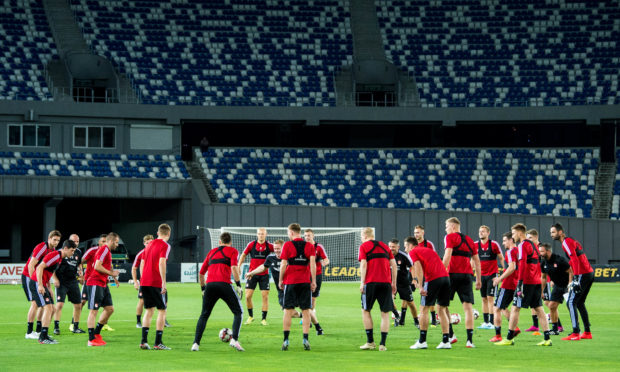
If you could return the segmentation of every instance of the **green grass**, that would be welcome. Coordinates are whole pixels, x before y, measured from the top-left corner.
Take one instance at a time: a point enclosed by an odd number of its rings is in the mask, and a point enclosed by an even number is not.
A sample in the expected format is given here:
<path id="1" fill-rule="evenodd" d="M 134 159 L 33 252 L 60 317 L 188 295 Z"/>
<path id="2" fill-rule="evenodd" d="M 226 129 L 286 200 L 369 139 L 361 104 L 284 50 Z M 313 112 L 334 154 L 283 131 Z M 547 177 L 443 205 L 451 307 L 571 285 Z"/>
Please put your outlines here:
<path id="1" fill-rule="evenodd" d="M 620 359 L 617 355 L 620 307 L 620 285 L 595 283 L 587 302 L 591 318 L 594 339 L 575 342 L 561 341 L 559 336 L 551 336 L 555 344 L 550 348 L 542 348 L 534 345 L 543 338 L 525 334 L 518 336 L 514 347 L 497 347 L 487 341 L 495 332 L 490 330 L 476 330 L 474 335 L 475 349 L 465 349 L 465 329 L 462 323 L 454 327 L 459 340 L 452 350 L 435 350 L 434 346 L 441 340 L 439 328 L 429 330 L 429 350 L 408 350 L 419 335 L 408 313 L 407 326 L 390 329 L 387 352 L 361 351 L 357 348 L 366 341 L 360 311 L 359 285 L 354 283 L 324 283 L 318 307 L 318 316 L 327 335 L 318 337 L 310 333 L 311 351 L 303 351 L 301 344 L 301 326 L 294 321 L 291 333 L 291 346 L 288 352 L 280 352 L 282 338 L 281 317 L 275 291 L 270 294 L 269 325 L 265 327 L 256 322 L 241 329 L 240 341 L 247 351 L 243 353 L 236 352 L 217 338 L 218 330 L 232 325 L 232 314 L 222 302 L 218 303 L 206 328 L 200 352 L 190 352 L 196 321 L 201 309 L 201 298 L 198 284 L 170 284 L 169 312 L 168 318 L 173 327 L 165 330 L 164 341 L 173 351 L 143 351 L 138 349 L 141 331 L 135 328 L 136 291 L 128 284 L 111 290 L 116 310 L 109 322 L 116 332 L 102 332 L 108 346 L 93 348 L 86 347 L 87 335 L 74 335 L 67 330 L 71 314 L 69 306 L 64 311 L 58 345 L 40 345 L 34 340 L 24 340 L 27 304 L 20 286 L 0 286 L 2 316 L 0 320 L 1 371 L 26 370 L 127 370 L 172 371 L 213 370 L 228 371 L 243 368 L 254 371 L 301 370 L 452 370 L 456 371 L 511 370 L 578 370 L 601 371 L 620 369 Z M 531 326 L 530 312 L 524 309 L 521 313 L 521 329 Z M 566 328 L 571 327 L 566 307 L 562 304 L 560 315 Z M 374 309 L 375 337 L 379 339 L 378 312 Z M 85 330 L 87 312 L 83 311 L 81 325 Z M 462 308 L 456 302 L 450 310 L 462 312 Z M 254 297 L 255 307 L 260 308 L 260 300 L 256 293 Z M 152 331 L 149 338 L 152 345 L 154 335 Z M 478 297 L 476 308 L 481 309 Z M 419 302 L 417 292 L 414 301 Z"/>

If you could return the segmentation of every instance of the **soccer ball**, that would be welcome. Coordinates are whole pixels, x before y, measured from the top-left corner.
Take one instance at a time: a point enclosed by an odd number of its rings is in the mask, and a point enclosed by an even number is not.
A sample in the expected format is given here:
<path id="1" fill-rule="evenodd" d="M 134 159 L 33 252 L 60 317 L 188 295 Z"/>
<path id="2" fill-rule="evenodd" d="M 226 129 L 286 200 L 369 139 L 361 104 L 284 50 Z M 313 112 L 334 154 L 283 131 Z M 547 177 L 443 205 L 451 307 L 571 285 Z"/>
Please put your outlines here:
<path id="1" fill-rule="evenodd" d="M 478 310 L 474 309 L 473 310 L 473 315 L 474 319 L 478 319 L 480 314 Z"/>
<path id="2" fill-rule="evenodd" d="M 232 332 L 231 330 L 227 328 L 222 328 L 219 333 L 219 337 L 222 342 L 228 342 L 231 340 L 232 336 Z"/>
<path id="3" fill-rule="evenodd" d="M 459 324 L 461 320 L 461 318 L 460 314 L 456 313 L 452 313 L 450 316 L 450 320 L 453 325 Z"/>

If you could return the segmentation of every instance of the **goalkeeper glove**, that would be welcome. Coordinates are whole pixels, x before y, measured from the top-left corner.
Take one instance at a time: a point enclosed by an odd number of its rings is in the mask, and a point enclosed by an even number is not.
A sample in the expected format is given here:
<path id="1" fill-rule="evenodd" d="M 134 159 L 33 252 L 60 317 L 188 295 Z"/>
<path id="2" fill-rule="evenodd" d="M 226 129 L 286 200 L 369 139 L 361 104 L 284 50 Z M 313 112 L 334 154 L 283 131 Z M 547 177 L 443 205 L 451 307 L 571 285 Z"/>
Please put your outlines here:
<path id="1" fill-rule="evenodd" d="M 523 288 L 523 281 L 519 281 L 516 288 L 515 293 L 518 298 L 522 298 L 524 297 Z"/>
<path id="2" fill-rule="evenodd" d="M 243 292 L 240 281 L 236 281 L 236 288 L 235 290 L 237 294 L 240 299 L 243 297 Z"/>
<path id="3" fill-rule="evenodd" d="M 579 294 L 581 291 L 581 287 L 579 281 L 574 279 L 570 284 L 569 283 L 568 289 L 570 293 L 571 291 L 576 294 Z"/>

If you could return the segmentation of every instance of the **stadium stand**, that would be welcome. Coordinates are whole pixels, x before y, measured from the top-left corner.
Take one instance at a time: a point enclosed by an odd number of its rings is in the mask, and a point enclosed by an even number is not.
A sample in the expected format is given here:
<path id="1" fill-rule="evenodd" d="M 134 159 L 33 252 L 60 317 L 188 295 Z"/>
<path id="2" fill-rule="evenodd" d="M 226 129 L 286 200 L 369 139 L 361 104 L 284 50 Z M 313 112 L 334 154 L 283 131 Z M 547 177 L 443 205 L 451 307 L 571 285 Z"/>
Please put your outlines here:
<path id="1" fill-rule="evenodd" d="M 620 104 L 618 81 L 620 67 L 620 32 L 617 21 L 620 17 L 619 1 L 528 0 L 524 1 L 432 0 L 411 2 L 400 0 L 376 0 L 376 4 L 386 55 L 394 64 L 409 72 L 416 79 L 422 107 L 462 107 Z"/>
<path id="2" fill-rule="evenodd" d="M 589 217 L 595 185 L 595 175 L 598 164 L 598 149 L 522 149 L 514 150 L 492 149 L 481 150 L 471 149 L 348 150 L 294 149 L 228 149 L 216 148 L 202 154 L 197 149 L 195 154 L 221 202 L 248 204 L 270 204 L 394 208 L 442 209 L 450 210 Z"/>
<path id="3" fill-rule="evenodd" d="M 617 220 L 620 219 L 620 162 L 617 162 L 617 166 L 614 186 L 613 193 L 613 199 L 610 218 L 613 220 Z M 620 150 L 616 150 L 616 160 L 620 155 Z"/>
<path id="4" fill-rule="evenodd" d="M 341 65 L 352 63 L 352 41 L 347 1 L 325 0 L 262 1 L 254 0 L 234 0 L 223 2 L 205 2 L 189 1 L 179 2 L 135 0 L 131 1 L 113 0 L 103 2 L 86 0 L 71 0 L 72 9 L 87 41 L 94 52 L 105 56 L 116 64 L 119 70 L 131 77 L 143 103 L 163 104 L 289 106 L 335 106 L 333 74 Z"/>
<path id="5" fill-rule="evenodd" d="M 179 155 L 109 154 L 74 153 L 16 152 L 1 151 L 0 156 L 0 175 L 36 176 L 99 177 L 169 179 L 187 179 L 191 177 Z"/>
<path id="6" fill-rule="evenodd" d="M 51 100 L 52 97 L 45 79 L 45 67 L 48 62 L 58 57 L 56 48 L 41 1 L 15 0 L 0 0 L 0 38 L 2 42 L 0 57 L 0 100 Z"/>

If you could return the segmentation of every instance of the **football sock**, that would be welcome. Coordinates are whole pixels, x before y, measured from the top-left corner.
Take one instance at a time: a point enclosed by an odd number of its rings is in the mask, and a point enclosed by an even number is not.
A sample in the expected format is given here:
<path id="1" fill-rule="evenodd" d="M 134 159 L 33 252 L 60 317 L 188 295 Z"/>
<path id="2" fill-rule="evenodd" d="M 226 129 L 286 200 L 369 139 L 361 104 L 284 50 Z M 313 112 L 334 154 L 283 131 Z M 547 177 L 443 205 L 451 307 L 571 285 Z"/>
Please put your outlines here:
<path id="1" fill-rule="evenodd" d="M 434 325 L 436 325 L 436 313 L 435 311 L 431 311 L 431 323 Z"/>
<path id="2" fill-rule="evenodd" d="M 33 332 L 34 324 L 34 322 L 28 322 L 27 325 L 27 334 L 29 334 Z"/>
<path id="3" fill-rule="evenodd" d="M 321 331 L 322 329 L 319 323 L 317 322 L 315 325 L 315 327 L 317 331 Z"/>
<path id="4" fill-rule="evenodd" d="M 493 313 L 489 313 L 489 323 L 492 324 L 494 323 L 494 315 Z"/>
<path id="5" fill-rule="evenodd" d="M 557 323 L 558 327 L 562 327 L 562 324 L 560 319 L 558 316 L 558 320 Z"/>
<path id="6" fill-rule="evenodd" d="M 372 328 L 370 329 L 366 329 L 367 342 L 369 343 L 373 343 L 374 341 L 373 329 Z"/>
<path id="7" fill-rule="evenodd" d="M 401 315 L 400 313 L 401 323 L 402 321 L 403 323 L 406 316 L 407 310 L 406 306 L 405 308 L 401 308 Z"/>
<path id="8" fill-rule="evenodd" d="M 573 327 L 573 333 L 579 334 L 580 332 L 580 328 L 578 327 Z"/>
<path id="9" fill-rule="evenodd" d="M 416 318 L 414 318 L 414 323 L 415 325 L 419 325 L 419 320 L 416 316 Z"/>
<path id="10" fill-rule="evenodd" d="M 59 321 L 56 321 L 55 319 L 54 323 L 55 329 L 59 329 Z"/>
<path id="11" fill-rule="evenodd" d="M 284 341 L 287 341 L 289 338 L 290 331 L 283 331 L 284 337 Z"/>
<path id="12" fill-rule="evenodd" d="M 550 332 L 547 330 L 548 331 L 544 331 L 544 340 L 549 340 L 550 336 Z"/>
<path id="13" fill-rule="evenodd" d="M 162 344 L 163 330 L 156 330 L 156 334 L 155 345 L 157 345 Z"/>
<path id="14" fill-rule="evenodd" d="M 102 329 L 104 325 L 100 323 L 97 323 L 96 329 L 95 330 L 95 334 L 100 334 Z"/>
<path id="15" fill-rule="evenodd" d="M 472 342 L 473 342 L 473 329 L 468 329 L 466 330 L 467 336 L 467 341 Z"/>
<path id="16" fill-rule="evenodd" d="M 419 342 L 422 343 L 426 342 L 427 335 L 427 331 L 423 330 L 420 331 Z"/>
<path id="17" fill-rule="evenodd" d="M 513 339 L 515 335 L 515 331 L 509 329 L 509 331 L 507 337 L 508 340 L 512 340 Z"/>
<path id="18" fill-rule="evenodd" d="M 267 313 L 267 311 L 262 311 L 262 319 L 265 320 L 266 320 L 267 316 L 268 311 Z"/>
<path id="19" fill-rule="evenodd" d="M 381 332 L 381 340 L 380 345 L 384 345 L 385 346 L 388 333 L 389 332 Z"/>
<path id="20" fill-rule="evenodd" d="M 451 339 L 454 335 L 452 324 L 450 324 L 449 327 L 449 333 Z"/>
<path id="21" fill-rule="evenodd" d="M 552 330 L 554 331 L 558 331 L 558 323 L 556 322 L 554 323 L 552 323 Z"/>
<path id="22" fill-rule="evenodd" d="M 538 317 L 537 315 L 532 315 L 533 325 L 533 326 L 537 327 L 539 326 Z"/>
<path id="23" fill-rule="evenodd" d="M 44 340 L 48 338 L 48 327 L 42 327 L 41 332 L 39 338 L 40 340 Z"/>
<path id="24" fill-rule="evenodd" d="M 483 315 L 484 323 L 488 323 L 489 321 L 489 314 L 487 313 L 483 313 Z"/>
<path id="25" fill-rule="evenodd" d="M 253 317 L 253 308 L 248 308 L 247 311 L 248 309 L 248 313 L 249 317 Z"/>
<path id="26" fill-rule="evenodd" d="M 93 341 L 95 337 L 94 338 L 95 333 L 94 332 L 94 328 L 88 328 L 89 341 Z"/>
<path id="27" fill-rule="evenodd" d="M 450 338 L 448 333 L 444 333 L 442 336 L 442 341 L 443 343 L 447 343 L 449 342 L 449 338 Z"/>
<path id="28" fill-rule="evenodd" d="M 501 326 L 497 327 L 495 327 L 496 334 L 497 336 L 501 336 Z"/>
<path id="29" fill-rule="evenodd" d="M 400 316 L 399 312 L 394 308 L 393 307 L 392 311 L 395 317 L 398 319 Z"/>
<path id="30" fill-rule="evenodd" d="M 147 343 L 149 330 L 149 327 L 142 327 L 142 338 L 141 343 Z"/>
<path id="31" fill-rule="evenodd" d="M 308 333 L 303 333 L 303 339 L 307 341 L 308 341 Z"/>
<path id="32" fill-rule="evenodd" d="M 77 322 L 72 323 L 74 324 L 74 330 L 79 328 L 79 321 Z"/>
<path id="33" fill-rule="evenodd" d="M 42 325 L 41 321 L 37 321 L 36 324 L 36 332 L 39 333 L 41 332 L 42 326 Z"/>
<path id="34" fill-rule="evenodd" d="M 141 318 L 140 320 L 141 316 L 141 315 L 138 314 L 136 315 L 137 323 L 141 323 Z"/>

